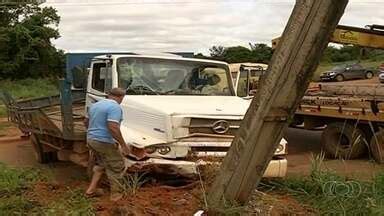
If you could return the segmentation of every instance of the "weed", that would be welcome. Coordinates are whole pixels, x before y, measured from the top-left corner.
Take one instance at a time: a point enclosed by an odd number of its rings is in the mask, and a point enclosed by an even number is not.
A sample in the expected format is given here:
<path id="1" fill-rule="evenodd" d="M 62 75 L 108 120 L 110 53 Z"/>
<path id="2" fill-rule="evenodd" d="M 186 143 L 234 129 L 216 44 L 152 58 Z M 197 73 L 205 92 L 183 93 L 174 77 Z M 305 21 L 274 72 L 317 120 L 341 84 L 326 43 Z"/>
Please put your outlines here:
<path id="1" fill-rule="evenodd" d="M 41 171 L 36 169 L 28 168 L 20 169 L 12 168 L 8 167 L 3 164 L 0 163 L 0 197 L 9 195 L 14 194 L 21 193 L 22 190 L 30 186 L 34 182 L 47 179 L 47 177 L 41 173 Z"/>
<path id="2" fill-rule="evenodd" d="M 86 216 L 91 215 L 95 215 L 95 210 L 90 200 L 84 196 L 84 194 L 82 190 L 75 190 L 67 189 L 69 190 L 61 199 L 54 201 L 53 201 L 51 205 L 45 208 L 41 209 L 42 212 L 44 212 L 44 215 L 52 216 L 57 215 L 84 215 Z"/>
<path id="3" fill-rule="evenodd" d="M 124 175 L 121 182 L 116 180 L 117 183 L 122 191 L 123 191 L 124 195 L 131 195 L 135 196 L 136 195 L 138 191 L 147 180 L 145 177 L 146 173 L 141 173 L 135 172 L 135 173 Z"/>
<path id="4" fill-rule="evenodd" d="M 208 213 L 208 215 L 217 215 L 234 216 L 238 216 L 246 214 L 246 206 L 241 205 L 237 203 L 230 202 L 224 199 L 223 199 L 221 204 L 218 206 L 209 206 Z"/>
<path id="5" fill-rule="evenodd" d="M 26 215 L 33 212 L 38 212 L 39 204 L 30 200 L 26 199 L 24 196 L 12 195 L 8 197 L 0 197 L 0 215 Z"/>
<path id="6" fill-rule="evenodd" d="M 45 180 L 48 178 L 38 169 L 26 168 L 11 168 L 0 163 L 0 215 L 27 215 L 27 213 L 38 211 L 39 205 L 38 203 L 28 199 L 24 196 L 24 192 L 35 182 Z"/>

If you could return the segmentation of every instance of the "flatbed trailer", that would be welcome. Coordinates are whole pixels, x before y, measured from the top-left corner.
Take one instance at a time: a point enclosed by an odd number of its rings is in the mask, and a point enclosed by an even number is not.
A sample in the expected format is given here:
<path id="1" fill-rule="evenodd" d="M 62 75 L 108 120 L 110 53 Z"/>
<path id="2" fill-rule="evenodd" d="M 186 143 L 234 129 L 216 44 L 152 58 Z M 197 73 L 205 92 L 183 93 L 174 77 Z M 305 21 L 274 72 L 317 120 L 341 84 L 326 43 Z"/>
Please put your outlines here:
<path id="1" fill-rule="evenodd" d="M 384 150 L 382 140 L 383 133 L 381 128 L 384 128 L 384 86 L 377 84 L 319 84 L 321 85 L 309 88 L 296 110 L 294 118 L 292 122 L 292 126 L 297 127 L 302 127 L 305 129 L 315 129 L 321 127 L 325 128 L 322 134 L 321 142 L 325 152 L 332 157 L 348 159 L 356 158 L 361 156 L 368 150 L 373 157 L 379 162 L 383 162 L 383 158 Z"/>
<path id="2" fill-rule="evenodd" d="M 60 95 L 57 95 L 32 99 L 16 101 L 6 92 L 1 92 L 1 98 L 7 109 L 9 121 L 17 124 L 21 132 L 26 136 L 31 136 L 31 140 L 34 148 L 37 161 L 41 163 L 46 163 L 58 160 L 72 161 L 83 166 L 87 165 L 88 150 L 85 145 L 86 130 L 83 123 L 85 106 L 85 93 L 82 91 L 72 91 L 73 102 L 70 114 L 73 121 L 69 124 L 63 120 L 62 103 Z M 68 128 L 71 128 L 71 133 L 67 134 Z"/>

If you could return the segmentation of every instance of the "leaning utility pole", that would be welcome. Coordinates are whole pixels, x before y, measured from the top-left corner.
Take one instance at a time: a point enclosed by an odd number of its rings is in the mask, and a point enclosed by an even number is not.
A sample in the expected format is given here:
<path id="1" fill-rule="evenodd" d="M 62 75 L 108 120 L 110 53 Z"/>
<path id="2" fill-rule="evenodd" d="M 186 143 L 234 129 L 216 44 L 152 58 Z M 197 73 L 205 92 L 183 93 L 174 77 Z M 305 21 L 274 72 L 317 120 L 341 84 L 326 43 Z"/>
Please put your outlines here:
<path id="1" fill-rule="evenodd" d="M 250 106 L 232 143 L 231 147 L 220 168 L 220 172 L 215 180 L 208 196 L 208 201 L 211 207 L 220 207 L 224 201 L 236 202 L 241 204 L 247 201 L 249 196 L 260 181 L 264 172 L 272 157 L 276 148 L 282 137 L 284 129 L 289 125 L 290 119 L 309 84 L 311 78 L 328 43 L 330 37 L 341 17 L 349 0 L 297 0 L 295 6 L 280 42 L 272 58 L 264 83 L 257 93 Z"/>

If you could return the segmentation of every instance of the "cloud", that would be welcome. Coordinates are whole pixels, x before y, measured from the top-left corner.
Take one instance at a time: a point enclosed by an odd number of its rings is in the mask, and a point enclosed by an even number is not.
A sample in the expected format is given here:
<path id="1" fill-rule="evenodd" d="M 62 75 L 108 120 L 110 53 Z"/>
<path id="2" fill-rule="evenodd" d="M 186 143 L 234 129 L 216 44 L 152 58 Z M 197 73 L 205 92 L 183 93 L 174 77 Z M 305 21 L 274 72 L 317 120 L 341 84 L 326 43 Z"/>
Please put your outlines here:
<path id="1" fill-rule="evenodd" d="M 56 7 L 61 18 L 59 29 L 62 37 L 53 42 L 59 47 L 67 51 L 138 51 L 151 52 L 174 51 L 188 51 L 208 53 L 208 49 L 213 45 L 220 45 L 229 46 L 242 45 L 247 46 L 249 42 L 256 43 L 270 43 L 271 39 L 280 35 L 284 29 L 285 25 L 294 6 L 294 0 L 253 0 L 220 0 L 176 0 L 170 1 L 165 0 L 157 1 L 153 0 L 108 2 L 100 0 L 94 1 L 87 0 L 77 1 L 68 1 L 48 0 L 45 5 Z M 379 1 L 368 1 L 356 0 L 350 2 L 340 24 L 359 26 L 375 23 L 384 24 L 384 14 L 378 12 L 384 10 L 384 5 Z"/>

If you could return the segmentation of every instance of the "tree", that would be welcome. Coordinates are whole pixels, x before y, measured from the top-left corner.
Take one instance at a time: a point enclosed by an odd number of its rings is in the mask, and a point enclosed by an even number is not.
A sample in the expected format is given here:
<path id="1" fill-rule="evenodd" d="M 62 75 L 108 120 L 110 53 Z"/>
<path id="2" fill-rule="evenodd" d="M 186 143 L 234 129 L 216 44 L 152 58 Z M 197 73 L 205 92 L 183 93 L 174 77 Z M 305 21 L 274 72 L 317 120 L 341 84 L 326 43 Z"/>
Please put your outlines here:
<path id="1" fill-rule="evenodd" d="M 32 3 L 30 4 L 17 4 L 10 6 L 0 7 L 0 79 L 10 78 L 15 79 L 30 77 L 37 77 L 58 76 L 63 72 L 64 60 L 64 55 L 62 51 L 58 51 L 51 43 L 51 39 L 56 39 L 60 36 L 57 28 L 60 20 L 56 10 L 51 7 L 40 8 L 37 4 Z"/>
<path id="2" fill-rule="evenodd" d="M 209 49 L 210 53 L 210 56 L 214 58 L 219 59 L 223 58 L 223 56 L 225 52 L 226 48 L 222 46 L 211 46 L 213 47 Z"/>
<path id="3" fill-rule="evenodd" d="M 222 46 L 214 46 L 208 50 L 210 50 L 210 55 L 213 59 L 225 61 L 229 63 L 251 62 L 260 63 L 268 63 L 272 56 L 272 48 L 265 44 L 261 43 L 257 43 L 253 44 L 249 43 L 251 49 L 241 46 L 224 47 Z"/>
<path id="4" fill-rule="evenodd" d="M 223 58 L 229 63 L 233 63 L 248 62 L 252 60 L 252 53 L 248 48 L 240 46 L 235 46 L 237 47 L 232 47 L 226 48 L 224 53 Z"/>
<path id="5" fill-rule="evenodd" d="M 254 62 L 267 63 L 271 60 L 272 56 L 273 53 L 272 48 L 265 44 L 261 43 L 257 43 L 253 44 L 249 43 L 251 49 L 253 60 Z"/>
<path id="6" fill-rule="evenodd" d="M 337 62 L 341 62 L 357 60 L 361 58 L 360 53 L 361 48 L 359 46 L 343 45 L 342 47 L 338 48 L 331 45 L 326 48 L 326 49 L 322 58 L 322 62 L 332 63 Z"/>

